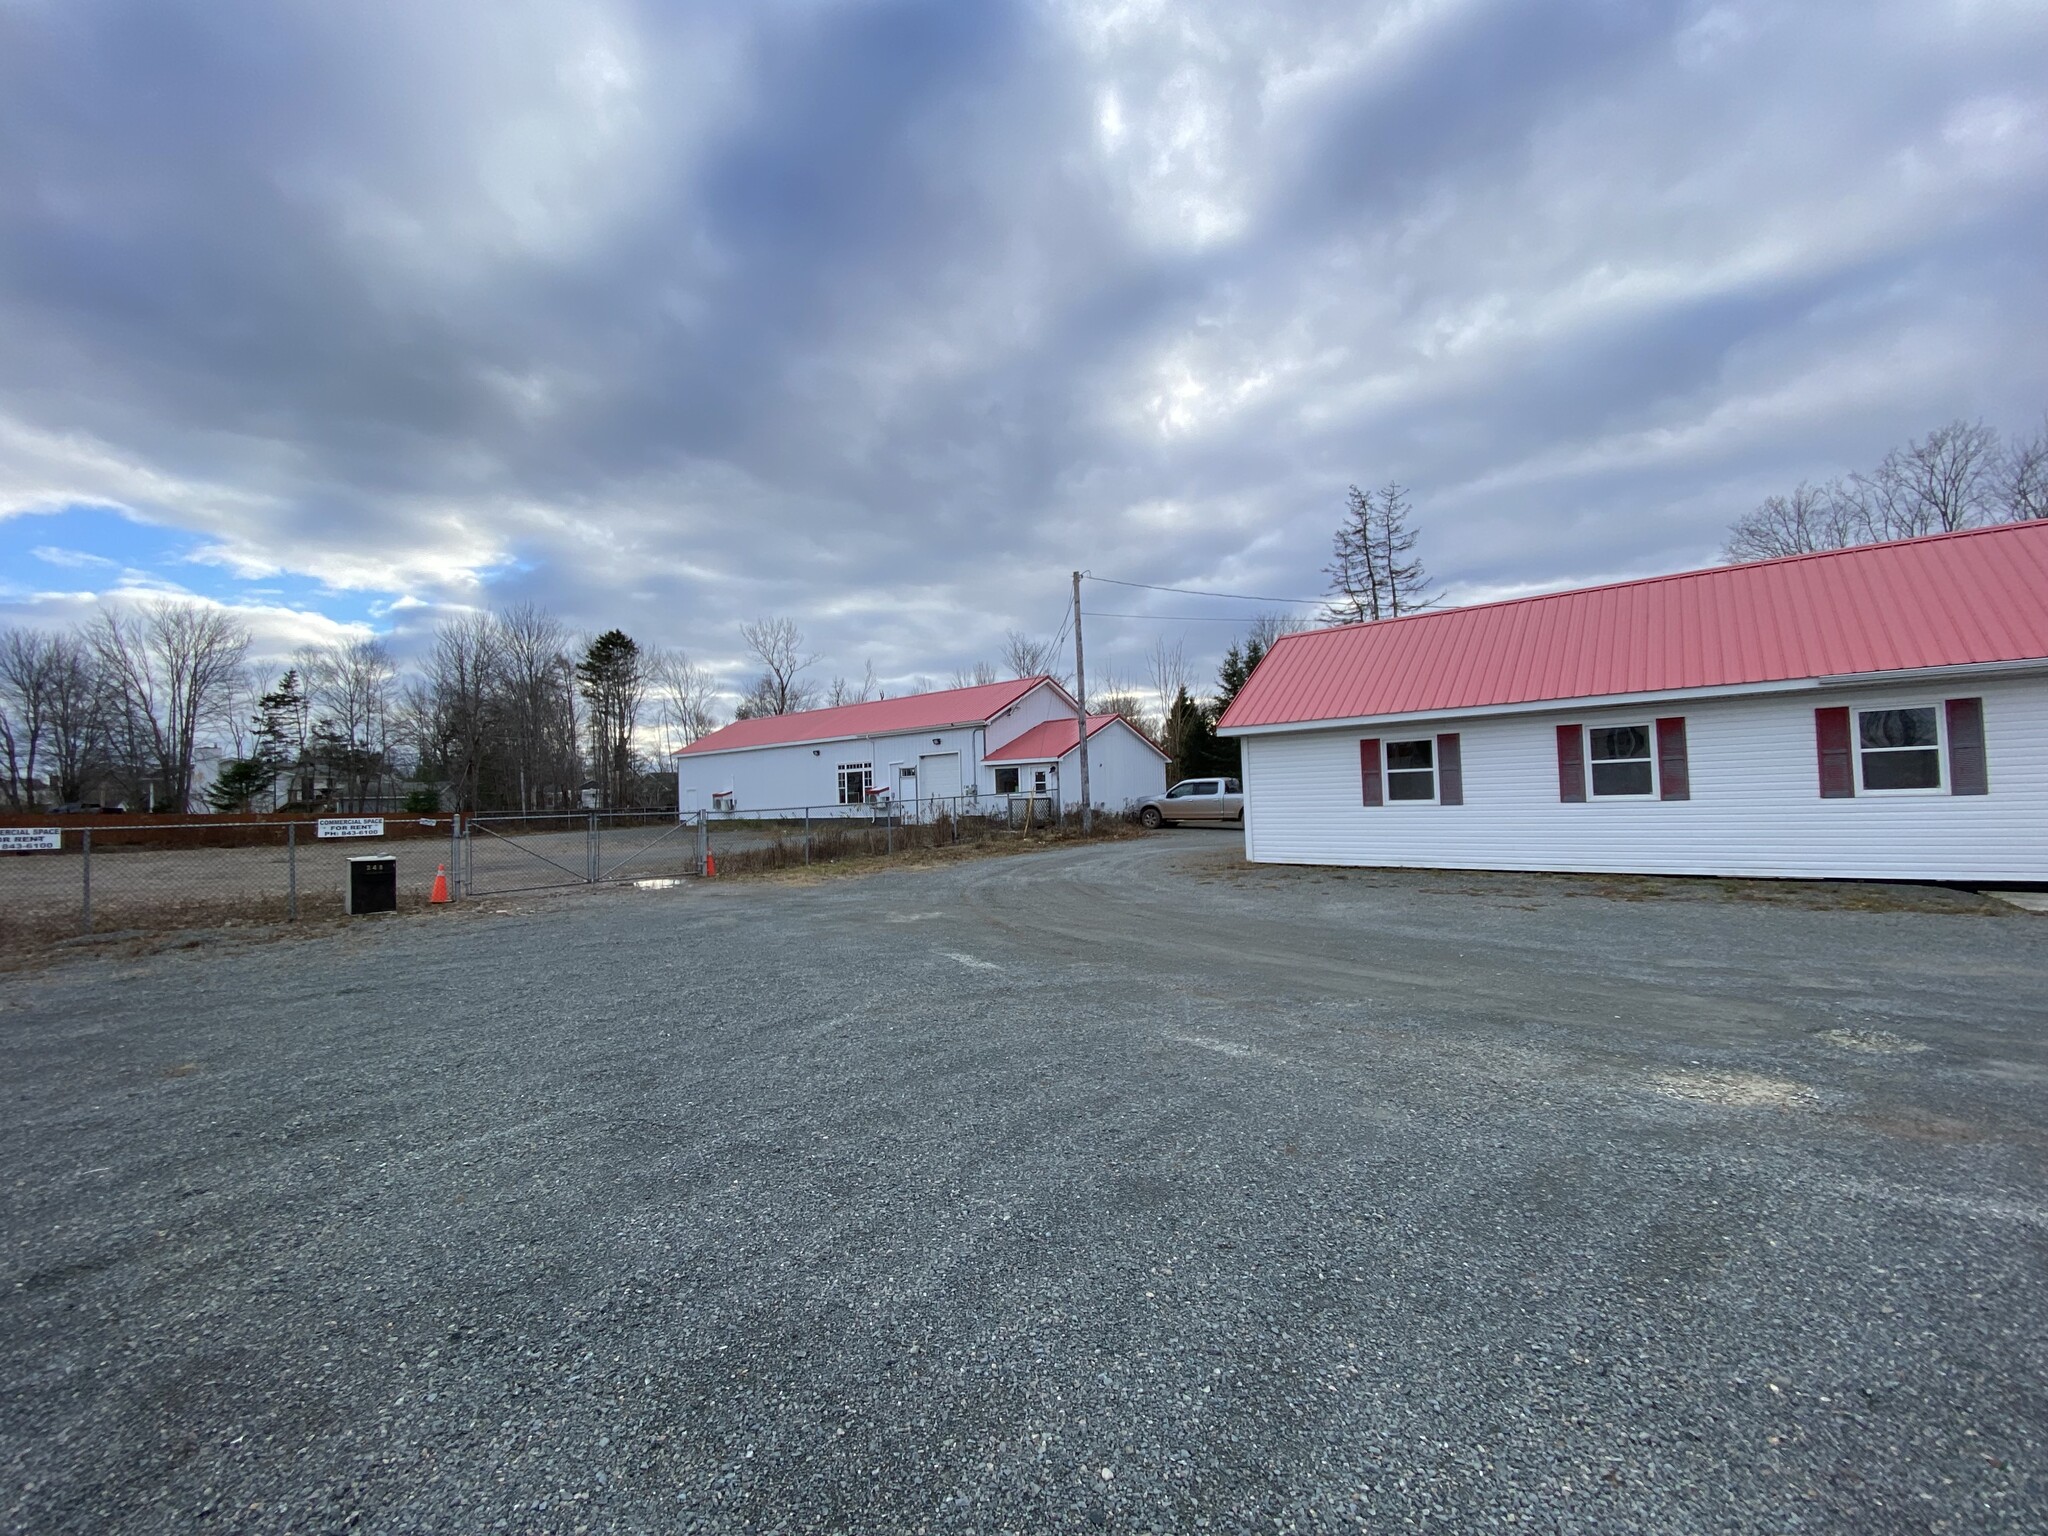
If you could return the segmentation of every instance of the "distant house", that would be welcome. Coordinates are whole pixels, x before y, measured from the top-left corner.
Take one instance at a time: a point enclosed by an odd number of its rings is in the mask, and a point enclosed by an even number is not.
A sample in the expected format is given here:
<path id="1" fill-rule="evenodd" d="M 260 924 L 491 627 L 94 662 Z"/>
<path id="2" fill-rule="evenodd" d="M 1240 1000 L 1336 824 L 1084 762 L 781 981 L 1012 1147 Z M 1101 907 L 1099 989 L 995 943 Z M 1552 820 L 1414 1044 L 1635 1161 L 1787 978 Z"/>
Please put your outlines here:
<path id="1" fill-rule="evenodd" d="M 686 815 L 699 810 L 749 815 L 809 807 L 814 814 L 863 815 L 880 802 L 918 814 L 968 801 L 1023 794 L 1049 798 L 1056 808 L 1072 809 L 1081 803 L 1074 699 L 1056 680 L 1043 676 L 736 722 L 674 753 L 680 809 Z M 1140 732 L 1118 716 L 1090 716 L 1088 735 L 1090 798 L 1098 808 L 1116 809 L 1164 790 L 1166 756 Z"/>
<path id="2" fill-rule="evenodd" d="M 2048 881 L 2048 522 L 2034 522 L 1687 573 L 1292 635 L 1277 641 L 1218 724 L 1242 743 L 1247 857 L 1262 862 L 1541 870 L 1979 881 Z"/>

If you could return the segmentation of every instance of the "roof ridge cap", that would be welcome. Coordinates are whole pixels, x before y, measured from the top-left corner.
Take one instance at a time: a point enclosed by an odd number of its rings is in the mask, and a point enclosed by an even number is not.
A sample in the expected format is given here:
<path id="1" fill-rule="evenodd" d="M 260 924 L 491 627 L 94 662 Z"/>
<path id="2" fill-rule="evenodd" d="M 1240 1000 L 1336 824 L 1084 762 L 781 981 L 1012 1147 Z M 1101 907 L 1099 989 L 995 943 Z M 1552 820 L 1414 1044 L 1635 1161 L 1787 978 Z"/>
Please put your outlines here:
<path id="1" fill-rule="evenodd" d="M 1285 642 L 1353 629 L 1410 623 L 1457 613 L 1471 613 L 1588 594 L 1655 585 L 1683 579 L 1707 577 L 1725 572 L 1791 565 L 1806 561 L 1837 558 L 1872 551 L 2013 532 L 2033 526 L 2048 526 L 2048 519 L 2023 519 L 1976 528 L 1951 530 L 1899 539 L 1878 541 L 1753 560 L 1717 564 L 1482 602 L 1448 606 L 1377 620 L 1361 620 L 1278 635 L 1267 655 Z"/>

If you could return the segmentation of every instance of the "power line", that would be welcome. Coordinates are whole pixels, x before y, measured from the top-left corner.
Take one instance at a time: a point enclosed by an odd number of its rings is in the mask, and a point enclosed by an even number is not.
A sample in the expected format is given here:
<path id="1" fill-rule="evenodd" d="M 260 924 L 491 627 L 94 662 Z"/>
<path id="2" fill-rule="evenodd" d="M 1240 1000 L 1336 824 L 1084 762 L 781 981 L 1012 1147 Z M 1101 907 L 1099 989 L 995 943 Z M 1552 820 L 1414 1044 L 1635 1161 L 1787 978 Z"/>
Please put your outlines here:
<path id="1" fill-rule="evenodd" d="M 1126 587 L 1207 597 L 1306 606 L 1319 606 L 1326 602 L 1327 598 L 1301 599 L 1185 588 L 1127 581 L 1084 574 L 1084 579 Z"/>
<path id="2" fill-rule="evenodd" d="M 1249 621 L 1242 615 L 1183 615 L 1150 613 L 1146 614 L 1125 613 L 1091 610 L 1084 610 L 1083 617 L 1153 620 L 1176 622 L 1217 622 L 1244 625 Z"/>

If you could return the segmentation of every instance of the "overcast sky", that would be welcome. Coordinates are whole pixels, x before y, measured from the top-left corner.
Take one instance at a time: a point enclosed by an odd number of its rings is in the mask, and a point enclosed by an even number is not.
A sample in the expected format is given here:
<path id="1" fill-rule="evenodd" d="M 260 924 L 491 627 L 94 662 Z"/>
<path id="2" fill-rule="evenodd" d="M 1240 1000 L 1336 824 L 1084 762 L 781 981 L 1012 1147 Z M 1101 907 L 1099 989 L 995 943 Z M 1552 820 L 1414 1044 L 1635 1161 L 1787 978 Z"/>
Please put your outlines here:
<path id="1" fill-rule="evenodd" d="M 0 0 L 0 618 L 60 619 L 108 590 L 181 589 L 247 608 L 267 647 L 369 625 L 407 647 L 448 607 L 538 598 L 573 623 L 686 649 L 738 677 L 741 618 L 794 615 L 832 671 L 939 679 L 995 651 L 1005 626 L 1049 633 L 1060 621 L 1068 571 L 1264 594 L 1315 595 L 1346 482 L 1409 484 L 1430 570 L 1460 599 L 1708 564 L 1731 517 L 1798 480 L 1852 469 L 1953 416 L 2031 428 L 2048 399 L 2048 8 L 2038 0 L 1444 3 L 608 3 L 604 0 Z M 1208 661 L 1230 625 L 1100 619 L 1089 640 L 1128 674 L 1158 632 Z M 1205 617 L 1248 606 L 1097 588 L 1091 607 Z"/>

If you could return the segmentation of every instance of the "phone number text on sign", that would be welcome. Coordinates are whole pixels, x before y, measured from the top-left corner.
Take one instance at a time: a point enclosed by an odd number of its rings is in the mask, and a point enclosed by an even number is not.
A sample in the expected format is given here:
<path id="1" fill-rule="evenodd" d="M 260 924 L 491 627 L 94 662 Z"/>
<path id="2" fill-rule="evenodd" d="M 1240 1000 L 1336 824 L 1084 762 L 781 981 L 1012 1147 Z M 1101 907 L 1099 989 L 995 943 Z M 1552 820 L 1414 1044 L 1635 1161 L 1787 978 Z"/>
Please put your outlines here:
<path id="1" fill-rule="evenodd" d="M 61 829 L 0 828 L 0 852 L 60 851 L 61 847 Z"/>
<path id="2" fill-rule="evenodd" d="M 379 837 L 384 836 L 385 824 L 383 818 L 328 818 L 317 821 L 317 836 L 322 839 L 331 838 Z"/>

